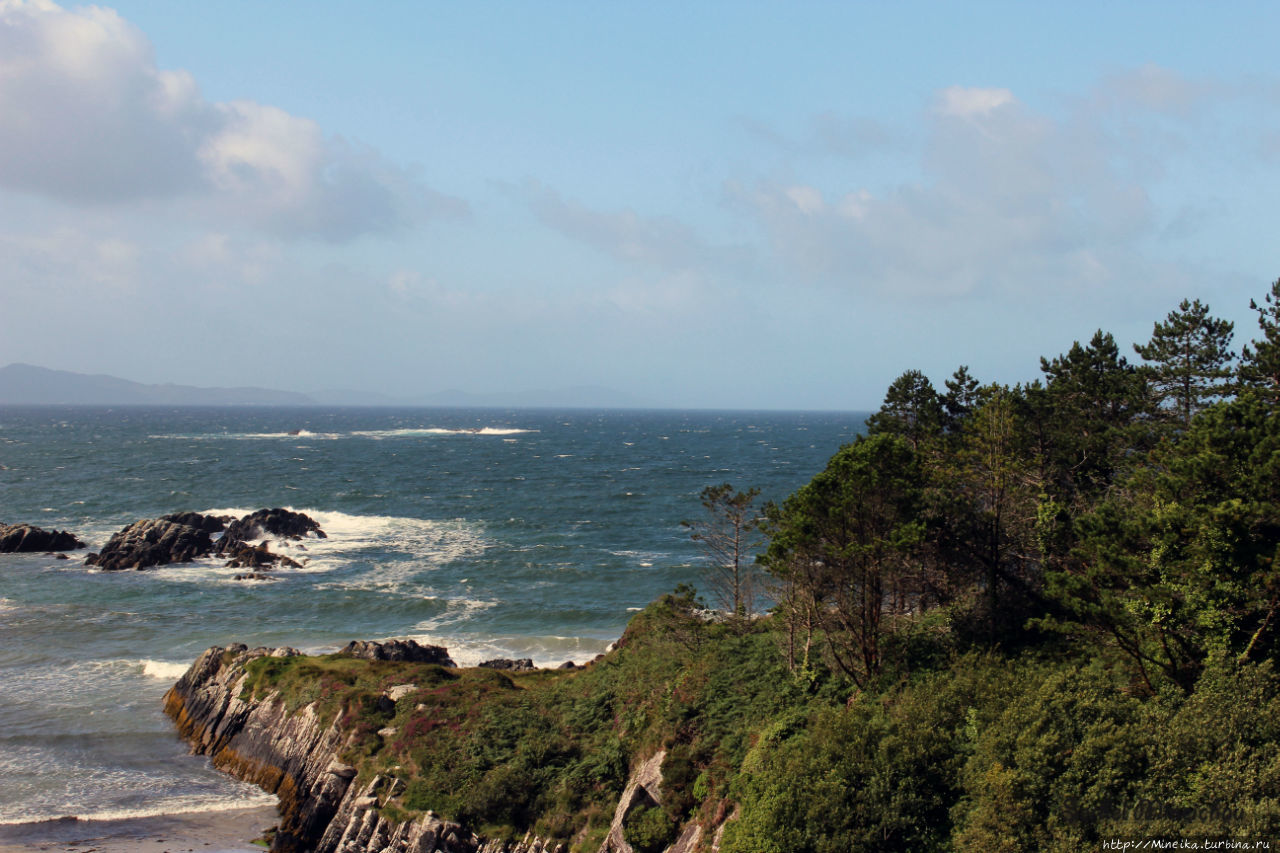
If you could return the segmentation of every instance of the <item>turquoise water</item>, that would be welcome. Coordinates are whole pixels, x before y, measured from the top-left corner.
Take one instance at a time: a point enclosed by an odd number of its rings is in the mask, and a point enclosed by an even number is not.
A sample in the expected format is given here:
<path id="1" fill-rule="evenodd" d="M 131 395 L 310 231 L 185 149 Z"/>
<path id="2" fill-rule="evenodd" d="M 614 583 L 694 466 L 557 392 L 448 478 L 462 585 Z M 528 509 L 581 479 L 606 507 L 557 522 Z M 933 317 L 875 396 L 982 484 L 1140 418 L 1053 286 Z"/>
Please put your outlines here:
<path id="1" fill-rule="evenodd" d="M 115 817 L 250 805 L 264 798 L 187 755 L 160 711 L 160 696 L 202 650 L 213 644 L 292 645 L 307 651 L 330 651 L 350 640 L 410 637 L 447 646 L 462 665 L 497 656 L 531 657 L 542 666 L 592 658 L 618 636 L 630 614 L 679 582 L 699 582 L 701 555 L 680 523 L 703 512 L 697 496 L 705 485 L 728 481 L 779 501 L 819 470 L 836 449 L 859 431 L 866 413 L 635 412 L 417 409 L 0 409 L 0 521 L 72 530 L 95 549 L 131 521 L 177 511 L 240 513 L 280 505 L 313 515 L 330 537 L 286 550 L 305 567 L 279 571 L 272 581 L 240 581 L 216 559 L 140 572 L 104 573 L 85 568 L 81 551 L 62 561 L 42 554 L 0 556 L 0 824 L 64 816 Z"/>

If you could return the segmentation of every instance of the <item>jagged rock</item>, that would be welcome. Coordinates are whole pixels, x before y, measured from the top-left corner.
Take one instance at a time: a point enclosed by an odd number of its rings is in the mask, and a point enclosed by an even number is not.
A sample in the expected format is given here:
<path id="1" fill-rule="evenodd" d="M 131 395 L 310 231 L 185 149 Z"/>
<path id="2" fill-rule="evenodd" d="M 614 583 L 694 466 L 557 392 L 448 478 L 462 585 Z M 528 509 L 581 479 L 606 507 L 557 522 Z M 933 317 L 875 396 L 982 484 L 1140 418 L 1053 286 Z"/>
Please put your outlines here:
<path id="1" fill-rule="evenodd" d="M 367 784 L 354 784 L 357 769 L 337 759 L 349 734 L 334 723 L 324 723 L 310 704 L 292 713 L 276 694 L 260 699 L 241 699 L 248 662 L 279 651 L 234 645 L 207 649 L 165 696 L 165 710 L 196 753 L 209 755 L 215 766 L 278 796 L 281 819 L 271 849 L 277 853 L 548 853 L 564 852 L 563 846 L 531 835 L 518 842 L 486 841 L 459 824 L 444 820 L 432 813 L 398 824 L 384 817 L 379 805 L 405 791 L 401 780 L 379 775 Z"/>
<path id="2" fill-rule="evenodd" d="M 481 662 L 477 665 L 480 667 L 500 670 L 521 672 L 534 670 L 536 668 L 533 663 L 532 659 L 527 658 L 523 659 L 502 659 L 501 658 Z"/>
<path id="3" fill-rule="evenodd" d="M 255 547 L 246 541 L 266 534 L 291 540 L 310 534 L 320 538 L 326 537 L 317 522 L 306 515 L 282 509 L 263 509 L 233 521 L 232 517 L 204 515 L 193 512 L 181 512 L 135 522 L 113 535 L 100 552 L 86 556 L 86 565 L 97 566 L 104 570 L 143 569 L 166 564 L 187 562 L 214 554 L 228 558 L 227 567 L 257 569 L 284 566 L 299 568 L 300 564 L 287 556 L 271 553 L 265 541 Z M 211 535 L 225 530 L 216 543 Z M 238 579 L 256 577 L 251 574 Z"/>
<path id="4" fill-rule="evenodd" d="M 306 515 L 281 508 L 259 510 L 229 524 L 226 531 L 225 537 L 233 541 L 245 542 L 266 536 L 296 540 L 312 535 L 318 538 L 328 538 L 315 520 Z"/>
<path id="5" fill-rule="evenodd" d="M 389 640 L 384 642 L 364 641 L 353 641 L 343 648 L 338 653 L 344 655 L 371 660 L 403 661 L 433 663 L 449 667 L 457 666 L 449 656 L 447 648 L 430 645 L 421 645 L 413 640 Z"/>
<path id="6" fill-rule="evenodd" d="M 385 695 L 393 702 L 397 702 L 402 698 L 412 693 L 417 690 L 417 686 L 413 684 L 403 684 L 391 686 L 384 691 Z"/>
<path id="7" fill-rule="evenodd" d="M 188 562 L 198 557 L 206 556 L 214 549 L 209 527 L 222 522 L 218 519 L 193 513 L 182 513 L 137 521 L 113 535 L 101 551 L 86 558 L 86 565 L 97 566 L 106 571 L 129 569 L 143 569 L 165 564 Z"/>
<path id="8" fill-rule="evenodd" d="M 182 512 L 167 515 L 163 517 L 174 522 L 201 529 L 210 534 L 216 533 L 224 530 L 229 522 L 233 521 L 233 516 L 222 516 L 204 515 L 193 512 Z"/>
<path id="9" fill-rule="evenodd" d="M 233 580 L 239 581 L 250 580 L 276 580 L 277 578 L 266 573 L 260 572 L 249 572 L 251 573 L 237 574 L 233 576 Z"/>
<path id="10" fill-rule="evenodd" d="M 10 525 L 0 524 L 0 553 L 7 553 L 75 550 L 86 546 L 79 540 L 71 532 L 44 529 L 25 523 Z"/>
<path id="11" fill-rule="evenodd" d="M 566 661 L 560 665 L 559 665 L 558 669 L 563 670 L 576 670 L 581 668 L 571 660 L 570 661 Z"/>
<path id="12" fill-rule="evenodd" d="M 230 558 L 226 564 L 227 568 L 251 568 L 256 569 L 283 566 L 291 568 L 301 568 L 301 564 L 287 556 L 271 552 L 266 541 L 254 546 L 239 542 L 231 542 L 224 545 L 225 538 L 219 541 L 216 553 L 221 556 Z"/>
<path id="13" fill-rule="evenodd" d="M 334 759 L 326 769 L 326 772 L 338 777 L 350 780 L 357 775 L 357 768 Z"/>
<path id="14" fill-rule="evenodd" d="M 634 771 L 618 803 L 609 832 L 598 853 L 634 853 L 634 849 L 624 838 L 623 824 L 626 817 L 633 809 L 644 806 L 661 805 L 662 801 L 661 784 L 662 780 L 661 767 L 666 751 L 659 750 Z"/>

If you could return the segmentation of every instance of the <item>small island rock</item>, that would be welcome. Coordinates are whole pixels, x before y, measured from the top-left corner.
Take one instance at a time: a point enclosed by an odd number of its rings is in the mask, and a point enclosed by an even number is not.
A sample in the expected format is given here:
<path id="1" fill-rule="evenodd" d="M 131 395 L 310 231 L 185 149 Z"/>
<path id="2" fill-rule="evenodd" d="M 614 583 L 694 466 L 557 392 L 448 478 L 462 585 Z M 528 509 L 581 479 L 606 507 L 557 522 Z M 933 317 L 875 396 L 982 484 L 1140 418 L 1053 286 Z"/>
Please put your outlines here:
<path id="1" fill-rule="evenodd" d="M 143 569 L 166 564 L 188 562 L 198 557 L 206 556 L 214 549 L 210 528 L 221 529 L 221 521 L 215 517 L 205 516 L 194 513 L 179 513 L 135 522 L 113 535 L 100 552 L 87 557 L 85 563 L 109 571 L 129 569 Z"/>
<path id="2" fill-rule="evenodd" d="M 86 546 L 70 532 L 43 529 L 26 523 L 9 525 L 0 524 L 0 553 L 39 552 L 75 550 Z"/>

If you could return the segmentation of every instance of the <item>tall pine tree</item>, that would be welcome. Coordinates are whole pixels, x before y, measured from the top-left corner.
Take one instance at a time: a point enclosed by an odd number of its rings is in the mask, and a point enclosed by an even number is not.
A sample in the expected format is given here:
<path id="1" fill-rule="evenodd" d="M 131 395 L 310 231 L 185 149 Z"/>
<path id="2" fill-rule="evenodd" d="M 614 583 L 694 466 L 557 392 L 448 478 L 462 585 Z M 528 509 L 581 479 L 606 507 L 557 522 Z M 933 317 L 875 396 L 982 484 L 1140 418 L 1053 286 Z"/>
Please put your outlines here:
<path id="1" fill-rule="evenodd" d="M 1165 322 L 1154 324 L 1152 339 L 1145 345 L 1134 344 L 1135 351 L 1147 362 L 1146 369 L 1158 402 L 1169 409 L 1172 415 L 1185 428 L 1197 412 L 1230 393 L 1233 374 L 1231 363 L 1236 358 L 1230 347 L 1233 334 L 1233 323 L 1210 316 L 1208 305 L 1184 299 L 1175 311 L 1169 313 Z"/>
<path id="2" fill-rule="evenodd" d="M 1259 394 L 1273 402 L 1280 400 L 1280 278 L 1271 285 L 1271 291 L 1265 297 L 1265 307 L 1261 307 L 1252 299 L 1249 306 L 1258 313 L 1258 324 L 1263 336 L 1243 348 L 1238 374 L 1242 387 L 1255 389 Z"/>

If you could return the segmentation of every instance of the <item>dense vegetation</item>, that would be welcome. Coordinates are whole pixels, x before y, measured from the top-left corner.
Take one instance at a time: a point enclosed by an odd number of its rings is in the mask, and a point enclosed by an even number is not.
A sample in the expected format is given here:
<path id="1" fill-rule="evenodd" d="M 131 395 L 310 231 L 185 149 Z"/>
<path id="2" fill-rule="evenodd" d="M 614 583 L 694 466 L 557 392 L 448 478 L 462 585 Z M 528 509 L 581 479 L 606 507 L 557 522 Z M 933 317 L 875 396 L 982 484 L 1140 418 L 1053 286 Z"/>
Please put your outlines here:
<path id="1" fill-rule="evenodd" d="M 754 512 L 754 493 L 710 486 L 693 535 L 708 546 L 714 619 L 689 587 L 666 596 L 632 621 L 616 650 L 583 671 L 516 674 L 306 658 L 257 660 L 249 690 L 279 689 L 293 702 L 314 701 L 361 733 L 351 752 L 364 774 L 383 772 L 406 781 L 395 809 L 436 811 L 496 835 L 536 832 L 593 851 L 601 841 L 630 768 L 663 747 L 663 803 L 628 815 L 626 835 L 639 851 L 660 851 L 689 819 L 724 828 L 724 853 L 886 850 L 1082 850 L 1112 838 L 1272 838 L 1280 832 L 1280 498 L 1280 280 L 1256 309 L 1260 335 L 1237 356 L 1231 349 L 1233 329 L 1198 301 L 1179 304 L 1129 360 L 1104 332 L 1040 364 L 1041 378 L 1021 385 L 981 384 L 961 366 L 939 392 L 923 374 L 910 370 L 892 384 L 866 435 L 839 450 L 822 473 L 783 502 Z M 773 590 L 771 615 L 755 618 L 747 605 L 766 586 Z M 742 553 L 758 529 L 766 543 L 756 571 Z M 380 698 L 382 689 L 403 680 L 417 688 L 394 704 Z"/>

